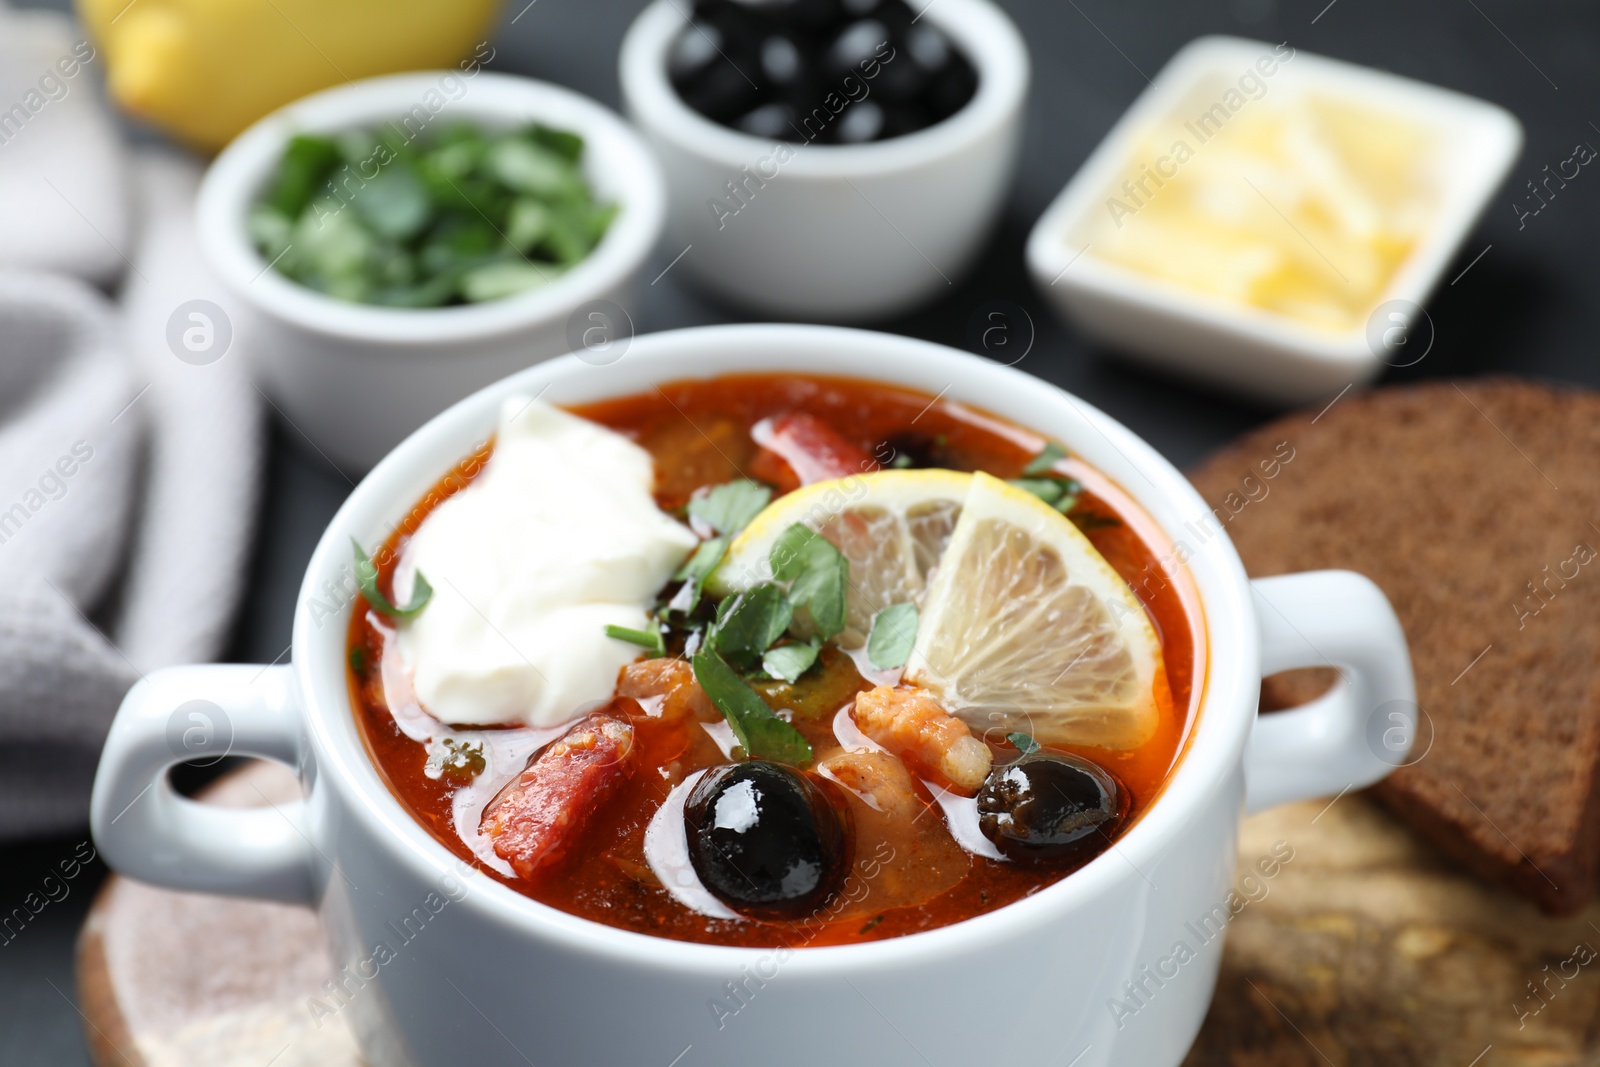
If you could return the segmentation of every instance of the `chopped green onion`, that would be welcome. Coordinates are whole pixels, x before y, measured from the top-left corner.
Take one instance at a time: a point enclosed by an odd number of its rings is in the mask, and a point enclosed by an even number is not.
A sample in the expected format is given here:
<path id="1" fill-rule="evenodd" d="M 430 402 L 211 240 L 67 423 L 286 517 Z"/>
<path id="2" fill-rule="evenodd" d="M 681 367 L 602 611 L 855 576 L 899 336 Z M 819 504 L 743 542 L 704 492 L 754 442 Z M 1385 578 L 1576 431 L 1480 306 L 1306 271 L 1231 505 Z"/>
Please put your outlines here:
<path id="1" fill-rule="evenodd" d="M 609 637 L 639 646 L 650 652 L 656 657 L 665 655 L 664 639 L 660 630 L 644 631 L 608 624 L 605 628 L 605 633 Z"/>

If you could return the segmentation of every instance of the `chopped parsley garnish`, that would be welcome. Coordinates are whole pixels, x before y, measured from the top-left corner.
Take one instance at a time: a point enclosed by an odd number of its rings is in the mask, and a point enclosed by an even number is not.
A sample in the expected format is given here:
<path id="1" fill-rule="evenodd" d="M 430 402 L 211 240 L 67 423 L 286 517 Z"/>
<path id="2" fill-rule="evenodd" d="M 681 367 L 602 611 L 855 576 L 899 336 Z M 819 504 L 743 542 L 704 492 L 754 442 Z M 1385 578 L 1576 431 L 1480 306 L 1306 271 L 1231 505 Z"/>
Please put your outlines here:
<path id="1" fill-rule="evenodd" d="M 1078 502 L 1082 487 L 1075 479 L 1065 479 L 1041 477 L 1011 479 L 1009 484 L 1031 493 L 1064 514 L 1072 510 Z"/>
<path id="2" fill-rule="evenodd" d="M 583 140 L 575 134 L 535 124 L 512 130 L 489 130 L 463 122 L 414 138 L 392 121 L 380 127 L 291 137 L 263 194 L 251 208 L 246 223 L 255 248 L 275 272 L 339 300 L 394 307 L 419 308 L 496 300 L 549 284 L 590 254 L 610 227 L 618 206 L 598 201 L 582 171 Z"/>
<path id="3" fill-rule="evenodd" d="M 705 580 L 721 561 L 727 549 L 727 537 L 714 537 L 700 543 L 692 554 L 674 575 L 674 579 L 684 583 L 667 606 L 670 610 L 681 612 L 686 615 L 692 613 L 698 605 Z"/>
<path id="4" fill-rule="evenodd" d="M 1008 741 L 1020 751 L 1023 756 L 1030 755 L 1040 749 L 1039 743 L 1030 735 L 1024 732 L 1011 732 L 1006 735 Z"/>
<path id="5" fill-rule="evenodd" d="M 1027 465 L 1022 472 L 1023 477 L 1036 477 L 1049 473 L 1060 459 L 1065 458 L 1068 454 L 1065 448 L 1053 441 L 1047 441 L 1045 446 Z"/>
<path id="6" fill-rule="evenodd" d="M 349 665 L 355 674 L 360 675 L 365 673 L 367 657 L 365 648 L 359 645 L 351 646 L 348 656 Z"/>
<path id="7" fill-rule="evenodd" d="M 767 649 L 784 634 L 790 624 L 794 609 L 789 598 L 780 586 L 766 581 L 725 600 L 720 604 L 710 640 L 717 653 L 730 664 L 743 669 L 752 669 L 762 658 Z"/>
<path id="8" fill-rule="evenodd" d="M 815 642 L 792 642 L 768 649 L 762 659 L 762 670 L 768 675 L 792 684 L 798 680 L 817 660 L 821 647 Z"/>
<path id="9" fill-rule="evenodd" d="M 752 481 L 742 479 L 716 486 L 705 496 L 690 500 L 687 514 L 704 522 L 719 534 L 730 537 L 745 527 L 770 501 L 772 493 L 770 488 Z"/>
<path id="10" fill-rule="evenodd" d="M 919 621 L 919 612 L 914 604 L 908 602 L 891 605 L 878 612 L 874 618 L 867 648 L 869 662 L 875 668 L 881 670 L 903 667 L 914 645 Z"/>
<path id="11" fill-rule="evenodd" d="M 797 523 L 787 528 L 774 543 L 768 557 L 776 580 L 791 582 L 788 594 L 795 610 L 806 609 L 817 635 L 823 639 L 831 638 L 843 630 L 846 622 L 846 594 L 848 586 L 849 561 L 835 546 L 803 524 Z"/>
<path id="12" fill-rule="evenodd" d="M 752 758 L 773 760 L 796 765 L 809 764 L 813 755 L 811 746 L 800 732 L 777 715 L 737 673 L 712 650 L 700 650 L 691 660 L 695 677 L 707 696 L 724 716 L 745 752 Z"/>
<path id="13" fill-rule="evenodd" d="M 402 608 L 394 606 L 378 589 L 378 570 L 356 541 L 352 537 L 356 576 L 360 592 L 372 610 L 382 615 L 399 618 L 409 618 L 421 611 L 431 597 L 433 589 L 420 571 L 415 572 L 413 594 L 410 604 Z"/>
<path id="14" fill-rule="evenodd" d="M 655 657 L 664 656 L 666 651 L 663 635 L 659 628 L 649 631 L 644 631 L 608 624 L 605 628 L 606 636 L 636 645 L 648 651 Z"/>

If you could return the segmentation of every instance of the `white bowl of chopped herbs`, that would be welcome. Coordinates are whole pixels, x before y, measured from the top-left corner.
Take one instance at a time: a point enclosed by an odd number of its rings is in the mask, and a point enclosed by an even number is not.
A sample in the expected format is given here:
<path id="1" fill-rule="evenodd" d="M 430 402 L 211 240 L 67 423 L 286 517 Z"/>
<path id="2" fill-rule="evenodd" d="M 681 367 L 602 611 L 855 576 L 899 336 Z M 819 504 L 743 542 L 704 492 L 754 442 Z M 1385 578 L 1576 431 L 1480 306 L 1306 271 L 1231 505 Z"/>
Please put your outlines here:
<path id="1" fill-rule="evenodd" d="M 580 347 L 597 363 L 621 358 L 633 328 L 634 289 L 663 228 L 664 188 L 657 163 L 635 132 L 611 110 L 568 89 L 516 76 L 466 70 L 425 72 L 368 79 L 306 97 L 261 120 L 229 145 L 213 163 L 202 185 L 197 218 L 205 256 L 236 298 L 225 311 L 261 384 L 299 435 L 347 474 L 364 471 L 416 425 L 472 391 L 533 362 Z"/>

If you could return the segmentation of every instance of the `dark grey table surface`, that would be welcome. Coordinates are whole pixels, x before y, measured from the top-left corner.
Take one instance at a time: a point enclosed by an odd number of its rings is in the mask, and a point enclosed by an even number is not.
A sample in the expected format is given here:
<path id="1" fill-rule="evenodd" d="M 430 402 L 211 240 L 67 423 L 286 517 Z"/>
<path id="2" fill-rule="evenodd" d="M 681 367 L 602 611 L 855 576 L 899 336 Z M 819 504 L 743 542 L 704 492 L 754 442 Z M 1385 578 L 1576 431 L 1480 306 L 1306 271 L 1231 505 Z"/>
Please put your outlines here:
<path id="1" fill-rule="evenodd" d="M 1022 28 L 1032 52 L 1034 75 L 1022 164 L 1001 228 L 979 265 L 932 309 L 880 327 L 968 349 L 969 321 L 984 303 L 1000 298 L 1028 311 L 1037 333 L 1021 368 L 1084 397 L 1144 436 L 1174 462 L 1184 467 L 1273 412 L 1146 374 L 1112 359 L 1052 317 L 1024 274 L 1022 249 L 1031 224 L 1151 76 L 1185 41 L 1211 32 L 1244 35 L 1383 68 L 1494 101 L 1515 113 L 1527 131 L 1524 153 L 1454 265 L 1429 308 L 1438 338 L 1425 360 L 1384 380 L 1508 373 L 1577 384 L 1600 385 L 1595 339 L 1600 332 L 1600 271 L 1594 242 L 1600 234 L 1600 178 L 1580 174 L 1541 214 L 1517 225 L 1514 196 L 1545 167 L 1570 157 L 1577 142 L 1600 144 L 1600 11 L 1587 0 L 1193 0 L 1000 0 Z M 322 529 L 351 487 L 323 460 L 297 447 L 293 432 L 275 425 L 249 590 L 227 659 L 266 662 L 285 651 L 300 573 Z M 87 1064 L 75 998 L 72 945 L 102 871 L 96 863 L 0 950 L 0 1066 Z M 644 0 L 510 0 L 495 38 L 494 69 L 555 81 L 618 106 L 615 54 L 626 26 Z M 650 288 L 634 319 L 642 332 L 742 319 L 682 285 L 684 276 L 674 271 Z M 0 915 L 11 913 L 85 834 L 0 848 Z M 661 251 L 649 277 L 667 265 L 672 252 Z"/>

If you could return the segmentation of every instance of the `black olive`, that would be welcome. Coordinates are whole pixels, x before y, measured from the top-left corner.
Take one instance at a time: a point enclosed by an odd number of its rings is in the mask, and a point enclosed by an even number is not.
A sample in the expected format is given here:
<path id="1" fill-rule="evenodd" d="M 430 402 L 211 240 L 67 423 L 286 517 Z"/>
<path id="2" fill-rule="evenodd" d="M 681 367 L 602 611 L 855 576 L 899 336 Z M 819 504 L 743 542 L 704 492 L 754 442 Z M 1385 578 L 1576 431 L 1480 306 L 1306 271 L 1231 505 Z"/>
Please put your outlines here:
<path id="1" fill-rule="evenodd" d="M 792 133 L 796 118 L 793 108 L 787 104 L 779 102 L 762 105 L 740 118 L 735 125 L 738 129 L 764 139 L 777 140 L 786 140 Z"/>
<path id="2" fill-rule="evenodd" d="M 1043 750 L 992 770 L 976 797 L 980 830 L 1007 859 L 1034 866 L 1065 866 L 1083 863 L 1108 847 L 1128 810 L 1127 792 L 1110 773 L 1090 761 L 1071 755 Z"/>
<path id="3" fill-rule="evenodd" d="M 776 34 L 765 38 L 760 49 L 762 78 L 757 80 L 765 85 L 788 86 L 797 82 L 803 72 L 804 60 L 794 41 L 785 36 Z"/>
<path id="4" fill-rule="evenodd" d="M 925 128 L 931 124 L 931 120 L 926 110 L 915 104 L 895 104 L 884 107 L 885 116 L 882 137 L 899 136 Z M 926 466 L 939 466 L 939 464 L 930 463 Z"/>
<path id="5" fill-rule="evenodd" d="M 954 114 L 966 106 L 977 92 L 977 73 L 964 58 L 952 57 L 960 61 L 950 63 L 945 71 L 932 78 L 925 96 L 936 122 Z"/>
<path id="6" fill-rule="evenodd" d="M 689 858 L 704 887 L 730 907 L 755 918 L 792 919 L 816 912 L 839 887 L 852 864 L 853 830 L 847 805 L 832 783 L 772 762 L 752 761 L 715 768 L 705 773 L 686 798 L 684 810 Z"/>
<path id="7" fill-rule="evenodd" d="M 780 22 L 797 29 L 818 30 L 834 25 L 844 17 L 840 0 L 779 0 L 769 8 Z"/>
<path id="8" fill-rule="evenodd" d="M 906 34 L 906 48 L 910 57 L 918 66 L 931 73 L 941 71 L 951 61 L 951 49 L 948 41 L 943 34 L 933 27 L 924 24 L 910 28 Z"/>
<path id="9" fill-rule="evenodd" d="M 752 86 L 744 73 L 731 62 L 720 57 L 708 64 L 695 77 L 676 83 L 678 91 L 691 107 L 715 121 L 730 123 L 749 110 L 758 97 L 758 91 Z"/>
<path id="10" fill-rule="evenodd" d="M 976 70 L 946 34 L 918 18 L 917 9 L 903 0 L 694 0 L 692 20 L 674 44 L 667 63 L 672 82 L 685 103 L 710 119 L 765 139 L 832 144 L 859 144 L 914 133 L 964 108 L 976 91 Z"/>
<path id="11" fill-rule="evenodd" d="M 884 126 L 885 117 L 882 107 L 870 100 L 863 100 L 847 107 L 836 123 L 837 142 L 847 144 L 868 142 L 876 139 Z"/>
<path id="12" fill-rule="evenodd" d="M 876 57 L 877 50 L 889 41 L 889 30 L 880 20 L 866 19 L 848 25 L 840 33 L 829 50 L 829 58 L 839 70 L 847 72 L 856 69 L 858 65 Z"/>
<path id="13" fill-rule="evenodd" d="M 884 99 L 898 103 L 910 103 L 920 99 L 929 85 L 929 75 L 911 57 L 904 45 L 896 45 L 896 51 L 892 60 L 882 63 L 873 90 Z"/>
<path id="14" fill-rule="evenodd" d="M 694 21 L 687 31 L 680 34 L 668 53 L 668 70 L 674 80 L 684 80 L 700 76 L 713 61 L 721 61 L 720 51 L 722 42 L 721 31 L 714 25 Z"/>

